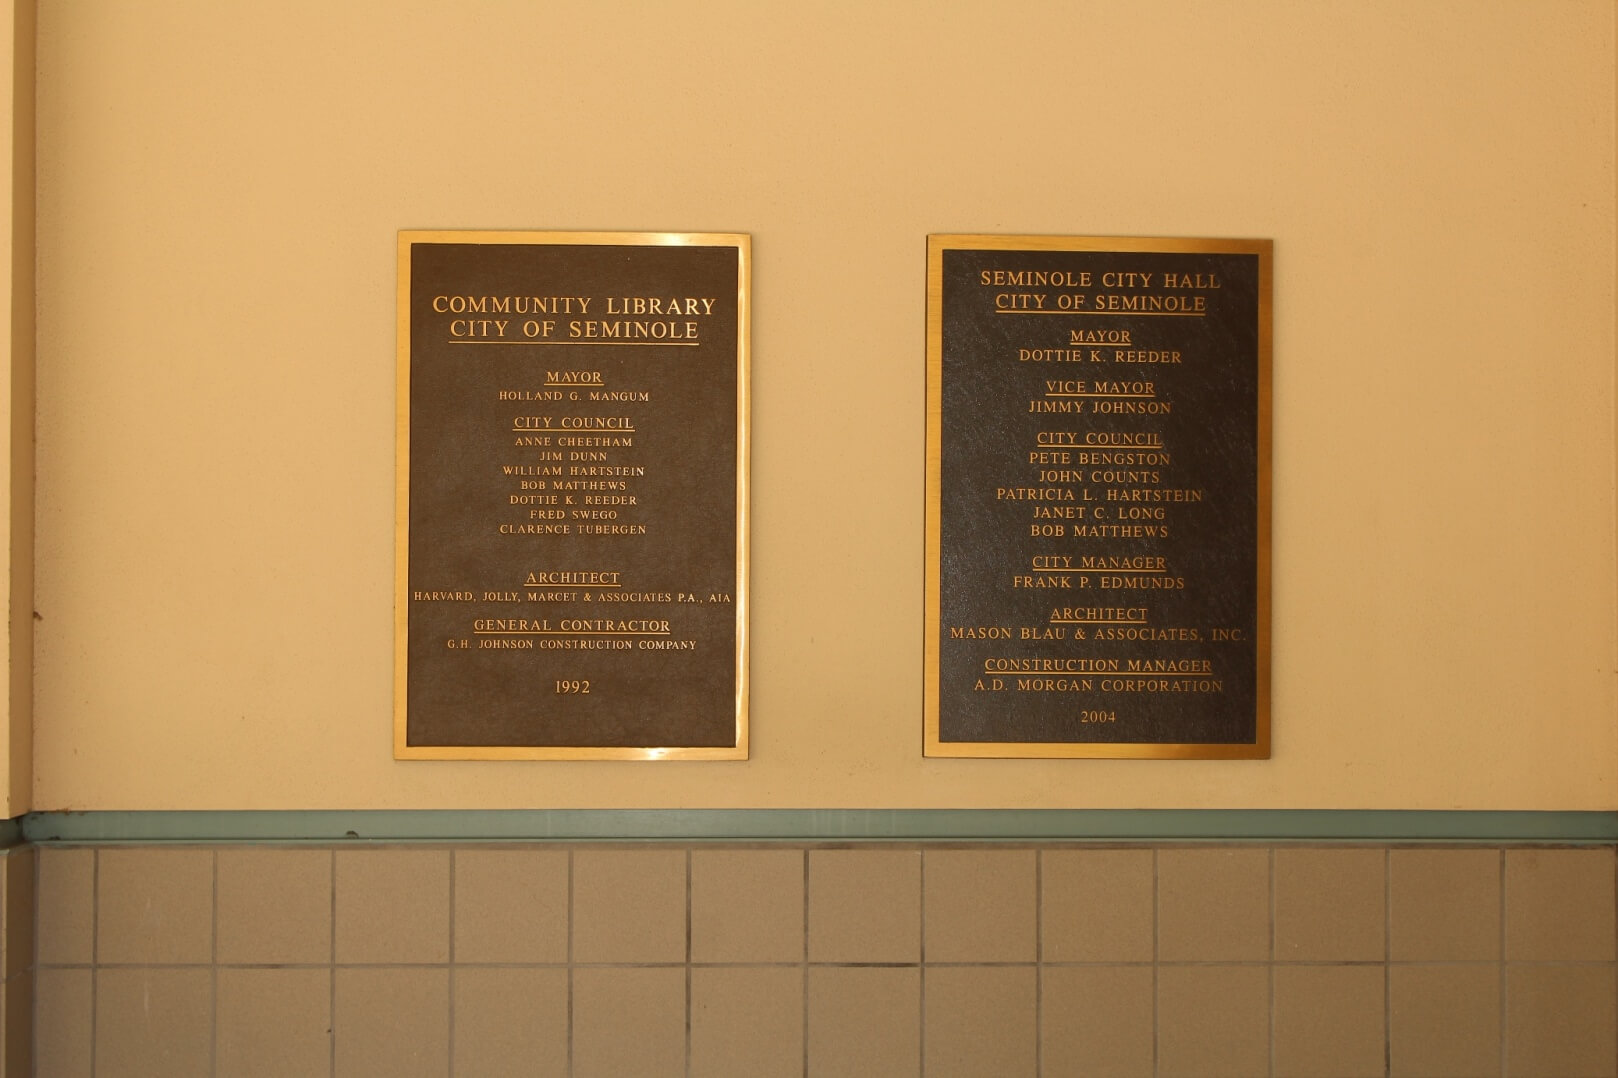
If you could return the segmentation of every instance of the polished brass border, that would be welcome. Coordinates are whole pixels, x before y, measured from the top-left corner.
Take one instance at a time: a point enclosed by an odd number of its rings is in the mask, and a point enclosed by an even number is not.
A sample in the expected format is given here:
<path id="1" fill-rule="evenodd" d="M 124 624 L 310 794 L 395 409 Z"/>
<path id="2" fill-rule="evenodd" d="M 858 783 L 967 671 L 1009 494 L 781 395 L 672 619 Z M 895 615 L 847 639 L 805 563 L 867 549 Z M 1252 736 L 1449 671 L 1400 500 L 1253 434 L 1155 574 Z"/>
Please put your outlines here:
<path id="1" fill-rule="evenodd" d="M 1270 706 L 1271 440 L 1272 271 L 1273 241 L 1265 240 L 1149 237 L 1053 236 L 966 234 L 931 234 L 927 241 L 927 376 L 924 664 L 924 754 L 929 757 L 980 758 L 1204 759 L 1268 759 L 1271 755 Z M 939 634 L 940 620 L 942 397 L 942 255 L 945 250 L 1073 251 L 1254 254 L 1258 257 L 1258 373 L 1256 611 L 1256 726 L 1253 744 L 1154 743 L 946 742 L 940 740 Z"/>
<path id="2" fill-rule="evenodd" d="M 394 615 L 395 667 L 394 692 L 394 758 L 401 760 L 674 760 L 699 761 L 746 760 L 749 755 L 749 576 L 751 236 L 738 233 L 687 233 L 401 230 L 397 238 L 396 562 Z M 534 747 L 520 746 L 411 746 L 407 744 L 407 698 L 409 541 L 410 328 L 411 244 L 434 243 L 737 247 L 737 308 L 736 493 L 737 497 L 735 705 L 735 746 L 603 747 L 581 746 Z"/>

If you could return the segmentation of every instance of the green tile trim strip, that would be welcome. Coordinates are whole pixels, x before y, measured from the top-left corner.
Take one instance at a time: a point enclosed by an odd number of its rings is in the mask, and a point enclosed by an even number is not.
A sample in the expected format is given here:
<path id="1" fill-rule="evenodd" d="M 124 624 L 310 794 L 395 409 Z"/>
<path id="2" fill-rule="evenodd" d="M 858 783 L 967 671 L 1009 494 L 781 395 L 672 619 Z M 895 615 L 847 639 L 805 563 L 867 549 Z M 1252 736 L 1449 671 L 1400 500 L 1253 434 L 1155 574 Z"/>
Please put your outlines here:
<path id="1" fill-rule="evenodd" d="M 0 849 L 7 849 L 19 845 L 25 841 L 23 836 L 20 818 L 0 820 Z"/>
<path id="2" fill-rule="evenodd" d="M 796 842 L 896 841 L 1283 842 L 1534 843 L 1618 843 L 1618 811 L 1257 810 L 679 809 L 656 810 L 558 809 L 553 810 L 470 810 L 112 811 L 32 813 L 11 822 L 28 842 L 111 843 L 156 843 L 584 841 L 773 841 Z"/>

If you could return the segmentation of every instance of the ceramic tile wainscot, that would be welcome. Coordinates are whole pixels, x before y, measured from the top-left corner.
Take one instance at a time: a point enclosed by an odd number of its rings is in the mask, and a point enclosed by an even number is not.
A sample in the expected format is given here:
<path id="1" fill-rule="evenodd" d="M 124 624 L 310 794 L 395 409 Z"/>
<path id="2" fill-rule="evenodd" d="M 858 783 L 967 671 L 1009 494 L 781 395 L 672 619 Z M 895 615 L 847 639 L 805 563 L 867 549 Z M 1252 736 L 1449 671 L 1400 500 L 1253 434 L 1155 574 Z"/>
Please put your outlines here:
<path id="1" fill-rule="evenodd" d="M 6 858 L 8 897 L 6 1012 L 33 1009 L 33 1073 L 51 1078 L 289 1074 L 355 1078 L 563 1076 L 975 1076 L 1140 1075 L 1144 1078 L 1470 1075 L 1618 1078 L 1618 910 L 1612 845 L 1089 844 L 1067 842 L 661 843 L 42 845 Z"/>

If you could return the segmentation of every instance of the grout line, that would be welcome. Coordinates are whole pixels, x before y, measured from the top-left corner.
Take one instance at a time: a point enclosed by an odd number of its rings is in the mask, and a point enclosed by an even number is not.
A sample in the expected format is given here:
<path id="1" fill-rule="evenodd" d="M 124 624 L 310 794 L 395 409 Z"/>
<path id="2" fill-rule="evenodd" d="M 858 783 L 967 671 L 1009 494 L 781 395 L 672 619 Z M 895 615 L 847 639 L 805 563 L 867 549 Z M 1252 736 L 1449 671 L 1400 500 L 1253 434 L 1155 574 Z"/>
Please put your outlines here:
<path id="1" fill-rule="evenodd" d="M 1392 1074 L 1392 994 L 1391 977 L 1393 965 L 1391 956 L 1392 914 L 1392 849 L 1385 847 L 1383 851 L 1384 859 L 1384 1073 Z"/>
<path id="2" fill-rule="evenodd" d="M 42 851 L 36 851 L 34 865 L 34 884 L 31 911 L 33 919 L 33 929 L 31 943 L 31 963 L 30 968 L 33 974 L 35 1001 L 29 1021 L 29 1033 L 30 1055 L 34 1055 L 34 1048 L 40 1043 L 39 1030 L 39 1008 L 38 1004 L 40 979 L 39 974 L 41 967 L 38 956 L 40 933 L 41 886 L 44 860 Z M 32 1062 L 37 1070 L 37 1058 Z"/>
<path id="3" fill-rule="evenodd" d="M 567 1075 L 572 1076 L 574 1072 L 574 967 L 574 850 L 570 847 L 567 851 L 567 890 L 566 933 L 567 985 L 567 1020 L 566 1051 Z"/>
<path id="4" fill-rule="evenodd" d="M 1152 872 L 1151 887 L 1152 945 L 1151 972 L 1152 1014 L 1152 1050 L 1151 1065 L 1154 1078 L 1159 1074 L 1160 1037 L 1159 1014 L 1159 943 L 1160 927 L 1159 908 L 1160 904 L 1158 868 L 1160 851 L 1154 847 L 1151 851 Z"/>
<path id="5" fill-rule="evenodd" d="M 456 909 L 457 853 L 453 847 L 449 850 L 448 879 L 448 931 L 447 952 L 448 958 L 447 982 L 448 1001 L 446 1078 L 453 1078 L 455 1070 L 456 1041 L 455 1036 L 457 1010 L 456 1003 L 457 978 L 455 965 L 456 959 L 455 939 Z"/>
<path id="6" fill-rule="evenodd" d="M 685 900 L 684 919 L 685 953 L 684 975 L 685 989 L 685 1047 L 684 1072 L 687 1078 L 691 1077 L 692 1051 L 692 1002 L 693 980 L 692 966 L 693 950 L 692 925 L 692 871 L 693 857 L 692 850 L 688 847 L 685 851 L 684 863 L 685 879 Z"/>
<path id="7" fill-rule="evenodd" d="M 1268 926 L 1269 960 L 1267 968 L 1268 991 L 1269 997 L 1267 1010 L 1269 1059 L 1269 1073 L 1273 1076 L 1276 1072 L 1275 1034 L 1276 1030 L 1276 986 L 1275 982 L 1276 942 L 1276 893 L 1275 850 L 1272 846 L 1268 851 L 1267 865 L 1268 873 Z"/>
<path id="8" fill-rule="evenodd" d="M 925 850 L 918 850 L 918 907 L 919 911 L 918 940 L 918 1025 L 919 1037 L 918 1054 L 920 1075 L 926 1075 L 926 987 L 927 983 L 926 924 L 926 874 L 927 854 Z"/>
<path id="9" fill-rule="evenodd" d="M 1035 1037 L 1034 1049 L 1035 1075 L 1043 1078 L 1044 1071 L 1043 1050 L 1043 1022 L 1044 1018 L 1043 997 L 1043 885 L 1042 866 L 1043 850 L 1036 848 L 1034 854 L 1035 916 Z"/>
<path id="10" fill-rule="evenodd" d="M 337 1021 L 336 971 L 337 965 L 336 945 L 337 929 L 337 852 L 335 848 L 329 853 L 330 895 L 330 908 L 329 945 L 330 956 L 329 977 L 329 1056 L 330 1074 L 334 1077 L 336 1073 Z"/>
<path id="11" fill-rule="evenodd" d="M 1504 1077 L 1507 1071 L 1507 968 L 1505 963 L 1506 953 L 1506 873 L 1505 849 L 1497 850 L 1498 864 L 1499 896 L 1498 915 L 1499 919 L 1498 938 L 1499 955 L 1498 974 L 1498 1019 L 1500 1074 Z"/>
<path id="12" fill-rule="evenodd" d="M 216 1074 L 218 1067 L 218 1005 L 219 983 L 218 968 L 219 902 L 219 851 L 216 847 L 212 852 L 211 863 L 211 922 L 209 971 L 211 988 L 210 999 L 210 1074 Z"/>
<path id="13" fill-rule="evenodd" d="M 92 876 L 91 971 L 90 1018 L 90 1071 L 92 1078 L 96 1074 L 97 1061 L 96 1057 L 99 983 L 99 899 L 100 849 L 92 849 Z"/>
<path id="14" fill-rule="evenodd" d="M 802 859 L 802 1068 L 803 1078 L 809 1078 L 809 1052 L 810 1032 L 809 1009 L 810 988 L 809 981 L 809 902 L 810 891 L 809 866 L 810 850 L 806 848 L 800 851 Z"/>
<path id="15" fill-rule="evenodd" d="M 1106 969 L 1152 967 L 1150 960 L 1101 959 L 1085 961 L 932 961 L 928 968 L 999 968 L 1022 969 L 1047 968 Z M 1160 968 L 1263 968 L 1270 964 L 1262 960 L 1210 959 L 1165 961 L 1155 964 Z M 689 963 L 695 969 L 798 969 L 805 964 L 798 961 L 718 961 Z M 390 969 L 449 970 L 448 962 L 345 962 L 334 967 L 341 970 L 381 970 Z M 577 969 L 681 969 L 687 964 L 679 961 L 625 961 L 621 962 L 579 962 L 572 966 Z M 1613 960 L 1591 959 L 1587 960 L 1517 960 L 1508 964 L 1516 967 L 1566 969 L 1613 967 Z M 212 967 L 207 962 L 181 963 L 103 963 L 99 970 L 206 970 Z M 567 962 L 479 962 L 455 963 L 456 969 L 567 969 Z M 1393 967 L 1413 966 L 1424 968 L 1475 968 L 1499 965 L 1494 959 L 1452 960 L 1423 960 L 1394 961 Z M 1317 960 L 1276 963 L 1291 969 L 1383 967 L 1382 960 Z M 812 968 L 919 968 L 917 961 L 817 961 L 808 964 Z M 235 970 L 313 970 L 334 968 L 328 963 L 242 963 L 221 963 L 219 968 Z M 43 971 L 89 971 L 89 964 L 52 964 L 39 967 Z"/>
<path id="16" fill-rule="evenodd" d="M 1032 960 L 935 961 L 927 963 L 931 968 L 1036 968 L 1085 968 L 1104 969 L 1152 966 L 1150 960 L 1097 959 L 1038 963 Z M 719 961 L 690 963 L 696 969 L 723 969 L 800 968 L 804 963 L 798 961 Z M 337 969 L 448 969 L 448 962 L 391 961 L 339 963 Z M 1234 967 L 1265 967 L 1265 960 L 1204 959 L 1165 961 L 1157 964 L 1163 968 Z M 328 962 L 283 963 L 261 962 L 220 963 L 221 968 L 237 970 L 304 970 L 333 968 Z M 207 970 L 209 962 L 101 963 L 99 970 L 139 970 L 157 968 L 169 970 Z M 1568 960 L 1515 960 L 1509 965 L 1539 968 L 1605 968 L 1614 964 L 1608 959 Z M 567 969 L 567 962 L 467 962 L 454 964 L 461 969 Z M 573 968 L 596 969 L 682 968 L 686 963 L 678 961 L 624 961 L 620 962 L 579 962 Z M 808 964 L 815 968 L 914 968 L 921 964 L 915 961 L 817 961 Z M 1382 960 L 1350 960 L 1320 959 L 1277 963 L 1288 968 L 1382 967 Z M 1476 967 L 1497 965 L 1494 959 L 1450 960 L 1421 960 L 1398 960 L 1393 966 L 1446 967 Z M 89 971 L 92 967 L 86 963 L 50 963 L 38 968 L 44 971 Z"/>
<path id="17" fill-rule="evenodd" d="M 984 967 L 989 968 L 1081 968 L 1150 967 L 1150 960 L 1107 959 L 1037 962 L 1030 960 L 933 961 L 927 964 L 934 968 Z M 271 962 L 220 962 L 220 968 L 238 970 L 306 970 L 331 968 L 330 962 L 277 963 Z M 338 963 L 338 969 L 447 969 L 449 962 L 389 961 Z M 691 962 L 695 969 L 801 968 L 802 961 L 736 961 Z M 1606 967 L 1614 965 L 1611 959 L 1513 960 L 1511 966 L 1563 968 Z M 135 970 L 157 968 L 172 970 L 207 970 L 209 962 L 101 963 L 100 970 Z M 457 969 L 566 969 L 566 962 L 456 962 Z M 1276 963 L 1291 968 L 1382 967 L 1382 960 L 1321 959 Z M 1269 964 L 1261 960 L 1209 959 L 1163 961 L 1162 967 L 1261 967 Z M 809 964 L 818 968 L 913 968 L 920 964 L 915 961 L 817 961 Z M 577 962 L 576 968 L 678 968 L 686 964 L 678 961 Z M 1492 959 L 1466 960 L 1401 960 L 1393 966 L 1448 967 L 1474 967 L 1498 964 Z M 51 963 L 37 967 L 43 971 L 89 971 L 89 963 Z"/>

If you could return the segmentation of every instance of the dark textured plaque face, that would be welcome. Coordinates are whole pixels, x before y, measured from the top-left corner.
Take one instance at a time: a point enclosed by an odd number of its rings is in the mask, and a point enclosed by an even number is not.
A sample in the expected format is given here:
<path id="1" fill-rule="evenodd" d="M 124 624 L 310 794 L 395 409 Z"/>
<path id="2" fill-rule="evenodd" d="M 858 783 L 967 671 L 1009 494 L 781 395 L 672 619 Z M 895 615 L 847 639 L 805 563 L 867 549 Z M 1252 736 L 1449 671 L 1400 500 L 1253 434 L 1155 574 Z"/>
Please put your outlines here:
<path id="1" fill-rule="evenodd" d="M 1268 506 L 1269 242 L 934 235 L 929 242 L 929 452 L 927 594 L 927 751 L 929 755 L 1248 757 L 1268 756 Z"/>
<path id="2" fill-rule="evenodd" d="M 746 574 L 747 236 L 734 235 L 406 233 L 400 233 L 400 527 L 397 611 L 396 755 L 402 758 L 746 758 Z"/>

